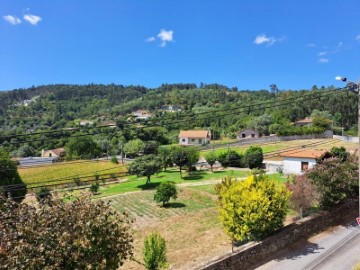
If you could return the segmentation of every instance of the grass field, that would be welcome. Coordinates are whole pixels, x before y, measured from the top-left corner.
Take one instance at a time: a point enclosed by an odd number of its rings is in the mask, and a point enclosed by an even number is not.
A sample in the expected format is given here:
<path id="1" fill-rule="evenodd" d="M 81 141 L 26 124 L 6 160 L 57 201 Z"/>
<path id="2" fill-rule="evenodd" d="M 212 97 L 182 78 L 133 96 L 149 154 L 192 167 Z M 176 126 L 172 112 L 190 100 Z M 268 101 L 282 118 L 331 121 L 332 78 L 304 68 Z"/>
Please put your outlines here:
<path id="1" fill-rule="evenodd" d="M 81 161 L 79 162 L 67 162 L 56 164 L 36 167 L 28 168 L 19 168 L 18 170 L 20 175 L 24 182 L 30 186 L 37 186 L 47 184 L 55 184 L 60 183 L 73 182 L 73 178 L 87 176 L 92 179 L 96 173 L 101 176 L 107 174 L 124 172 L 127 170 L 124 166 L 115 164 L 108 161 L 91 161 L 87 162 Z M 50 180 L 55 180 L 51 182 L 46 182 Z"/>
<path id="2" fill-rule="evenodd" d="M 192 265 L 200 264 L 204 259 L 209 259 L 218 254 L 223 253 L 231 249 L 230 244 L 219 219 L 215 205 L 215 196 L 209 193 L 188 188 L 180 188 L 177 201 L 171 201 L 169 208 L 165 208 L 158 206 L 153 200 L 154 191 L 147 191 L 135 193 L 123 194 L 110 199 L 104 199 L 110 201 L 113 207 L 119 211 L 127 211 L 135 218 L 134 229 L 134 237 L 135 257 L 138 261 L 142 262 L 142 253 L 143 241 L 146 236 L 152 232 L 157 231 L 166 239 L 167 247 L 167 254 L 171 269 L 187 269 Z M 120 269 L 131 269 L 136 270 L 145 269 L 143 265 L 135 262 L 128 262 Z"/>
<path id="3" fill-rule="evenodd" d="M 189 183 L 203 181 L 208 180 L 212 180 L 221 179 L 226 176 L 230 176 L 236 178 L 245 177 L 248 175 L 249 171 L 230 170 L 213 172 L 209 171 L 197 171 L 190 174 L 183 172 L 183 178 L 181 178 L 178 170 L 174 169 L 171 169 L 166 172 L 162 172 L 158 174 L 151 177 L 151 182 L 149 185 L 145 185 L 146 179 L 147 178 L 143 177 L 138 178 L 135 176 L 128 177 L 128 181 L 122 183 L 111 185 L 107 187 L 101 189 L 101 194 L 98 196 L 107 196 L 111 195 L 124 193 L 132 191 L 136 191 L 152 189 L 156 188 L 161 182 L 167 181 L 171 181 L 177 183 Z"/>

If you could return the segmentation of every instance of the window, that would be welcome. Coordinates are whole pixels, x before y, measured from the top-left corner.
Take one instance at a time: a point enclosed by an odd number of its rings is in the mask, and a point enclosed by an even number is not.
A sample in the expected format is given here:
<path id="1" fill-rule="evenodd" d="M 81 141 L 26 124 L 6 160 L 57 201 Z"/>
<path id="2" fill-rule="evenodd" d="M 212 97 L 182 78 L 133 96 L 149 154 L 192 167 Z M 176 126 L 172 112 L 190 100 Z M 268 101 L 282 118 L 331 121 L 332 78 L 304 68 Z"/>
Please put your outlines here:
<path id="1" fill-rule="evenodd" d="M 301 162 L 301 171 L 304 171 L 308 169 L 309 165 L 309 163 L 307 162 Z"/>
<path id="2" fill-rule="evenodd" d="M 185 142 L 187 140 L 183 139 L 182 138 L 182 142 Z"/>
<path id="3" fill-rule="evenodd" d="M 241 137 L 244 138 L 246 137 L 246 134 L 241 134 Z"/>
<path id="4" fill-rule="evenodd" d="M 49 157 L 52 157 L 52 155 L 53 154 L 49 153 Z"/>
<path id="5" fill-rule="evenodd" d="M 195 142 L 195 139 L 191 139 L 191 142 Z"/>
<path id="6" fill-rule="evenodd" d="M 199 144 L 202 144 L 202 139 L 199 139 Z"/>
<path id="7" fill-rule="evenodd" d="M 255 134 L 251 134 L 251 137 L 254 138 L 255 136 Z"/>

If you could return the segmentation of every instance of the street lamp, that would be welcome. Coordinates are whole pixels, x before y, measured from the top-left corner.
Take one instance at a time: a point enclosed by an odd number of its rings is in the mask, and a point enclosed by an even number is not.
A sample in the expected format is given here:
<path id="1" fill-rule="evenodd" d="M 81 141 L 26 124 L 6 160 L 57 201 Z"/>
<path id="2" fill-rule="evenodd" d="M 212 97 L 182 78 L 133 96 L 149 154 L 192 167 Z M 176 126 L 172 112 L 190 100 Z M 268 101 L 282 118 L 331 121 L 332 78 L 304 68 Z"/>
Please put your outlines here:
<path id="1" fill-rule="evenodd" d="M 358 149 L 358 153 L 359 171 L 359 218 L 360 216 L 360 81 L 357 83 L 356 83 L 352 81 L 348 81 L 346 77 L 336 76 L 335 79 L 340 81 L 347 82 L 348 82 L 347 86 L 349 89 L 350 90 L 357 93 L 358 95 L 358 134 L 359 140 Z"/>

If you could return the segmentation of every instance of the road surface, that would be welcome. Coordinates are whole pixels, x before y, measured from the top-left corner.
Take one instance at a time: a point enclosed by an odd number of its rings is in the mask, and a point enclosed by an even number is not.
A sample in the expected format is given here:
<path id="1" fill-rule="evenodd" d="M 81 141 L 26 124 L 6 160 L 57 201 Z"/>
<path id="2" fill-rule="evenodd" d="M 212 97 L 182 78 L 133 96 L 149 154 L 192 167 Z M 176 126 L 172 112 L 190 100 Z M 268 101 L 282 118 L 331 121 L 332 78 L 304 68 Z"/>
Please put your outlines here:
<path id="1" fill-rule="evenodd" d="M 266 263 L 254 269 L 263 270 L 268 270 L 272 269 L 281 270 L 345 270 L 352 270 L 354 266 L 360 259 L 360 227 L 358 227 L 356 222 L 342 226 L 338 226 L 330 229 L 307 240 L 302 241 L 287 249 L 279 252 L 271 259 Z"/>

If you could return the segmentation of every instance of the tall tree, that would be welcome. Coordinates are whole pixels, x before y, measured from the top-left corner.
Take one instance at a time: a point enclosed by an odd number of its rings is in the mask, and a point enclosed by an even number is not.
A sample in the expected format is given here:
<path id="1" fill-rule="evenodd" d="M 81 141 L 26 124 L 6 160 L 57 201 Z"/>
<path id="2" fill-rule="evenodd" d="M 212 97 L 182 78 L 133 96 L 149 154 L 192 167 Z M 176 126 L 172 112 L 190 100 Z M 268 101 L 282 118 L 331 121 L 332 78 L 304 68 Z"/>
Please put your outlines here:
<path id="1" fill-rule="evenodd" d="M 101 150 L 98 144 L 89 136 L 83 136 L 79 137 L 71 138 L 69 142 L 66 146 L 66 154 L 68 159 L 78 158 L 83 159 L 90 159 L 95 157 L 99 157 Z"/>
<path id="2" fill-rule="evenodd" d="M 27 192 L 26 185 L 22 180 L 17 170 L 16 162 L 10 160 L 10 155 L 0 148 L 0 195 L 8 197 L 8 196 L 12 197 L 15 201 L 20 202 L 23 200 Z"/>
<path id="3" fill-rule="evenodd" d="M 161 171 L 162 168 L 160 159 L 154 155 L 148 155 L 141 157 L 137 158 L 131 163 L 130 164 L 128 169 L 130 174 L 136 175 L 139 176 L 145 176 L 147 177 L 146 184 L 150 183 L 150 179 L 152 175 Z"/>

